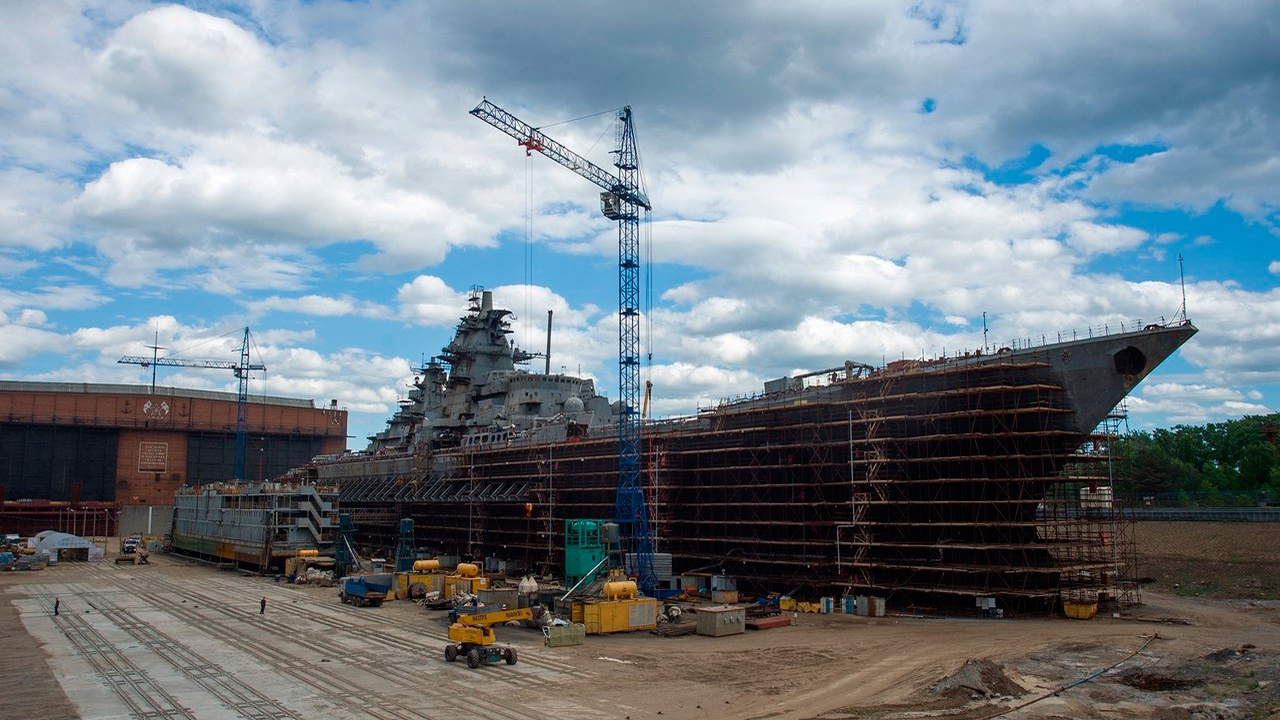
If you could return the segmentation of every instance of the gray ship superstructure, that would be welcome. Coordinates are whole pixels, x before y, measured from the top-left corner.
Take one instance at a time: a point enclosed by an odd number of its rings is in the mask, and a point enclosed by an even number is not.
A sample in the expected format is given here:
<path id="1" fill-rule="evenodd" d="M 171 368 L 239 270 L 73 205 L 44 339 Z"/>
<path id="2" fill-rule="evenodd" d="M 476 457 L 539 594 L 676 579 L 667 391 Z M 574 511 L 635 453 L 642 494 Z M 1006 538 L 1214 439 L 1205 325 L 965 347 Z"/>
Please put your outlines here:
<path id="1" fill-rule="evenodd" d="M 359 453 L 319 458 L 320 476 L 327 480 L 384 478 L 402 480 L 421 471 L 424 462 L 447 461 L 438 451 L 453 449 L 483 449 L 535 442 L 552 442 L 616 431 L 616 409 L 605 396 L 597 394 L 593 380 L 564 374 L 535 373 L 516 367 L 536 357 L 510 343 L 509 310 L 493 308 L 492 292 L 478 290 L 472 294 L 469 313 L 461 318 L 453 340 L 421 370 L 384 430 L 370 437 L 368 447 Z"/>

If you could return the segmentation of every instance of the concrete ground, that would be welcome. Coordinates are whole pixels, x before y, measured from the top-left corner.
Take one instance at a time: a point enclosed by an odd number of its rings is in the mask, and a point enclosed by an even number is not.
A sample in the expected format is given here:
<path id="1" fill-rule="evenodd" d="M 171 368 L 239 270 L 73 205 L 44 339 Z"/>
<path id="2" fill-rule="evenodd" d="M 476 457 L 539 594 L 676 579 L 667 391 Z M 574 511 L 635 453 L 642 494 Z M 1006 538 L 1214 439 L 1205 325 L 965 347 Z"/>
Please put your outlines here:
<path id="1" fill-rule="evenodd" d="M 1137 612 L 1085 621 L 1039 618 L 995 620 L 800 615 L 795 626 L 726 637 L 659 637 L 646 633 L 588 637 L 584 646 L 547 648 L 537 630 L 499 627 L 499 641 L 517 648 L 519 663 L 472 668 L 444 661 L 445 615 L 404 601 L 363 609 L 339 603 L 335 589 L 294 586 L 154 554 L 150 566 L 66 562 L 42 571 L 0 573 L 0 677 L 7 679 L 0 719 L 26 720 L 144 718 L 467 719 L 576 718 L 742 718 L 780 720 L 915 717 L 1112 718 L 1267 717 L 1280 703 L 1280 605 L 1272 601 L 1230 601 L 1157 595 Z M 1061 687 L 1114 665 L 1114 669 L 1060 693 Z"/>

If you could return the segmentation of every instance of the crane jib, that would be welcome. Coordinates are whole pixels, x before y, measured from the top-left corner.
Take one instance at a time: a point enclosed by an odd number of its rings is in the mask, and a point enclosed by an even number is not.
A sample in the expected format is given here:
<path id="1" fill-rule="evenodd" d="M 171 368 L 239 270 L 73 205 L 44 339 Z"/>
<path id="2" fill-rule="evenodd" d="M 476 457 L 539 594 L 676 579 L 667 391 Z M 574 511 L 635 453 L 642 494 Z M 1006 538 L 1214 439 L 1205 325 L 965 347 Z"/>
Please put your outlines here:
<path id="1" fill-rule="evenodd" d="M 648 210 L 652 209 L 649 198 L 635 187 L 629 187 L 618 177 L 574 152 L 513 115 L 490 102 L 485 100 L 469 113 L 518 140 L 518 144 L 526 149 L 526 154 L 537 151 L 592 182 L 598 186 L 617 195 L 622 199 Z"/>

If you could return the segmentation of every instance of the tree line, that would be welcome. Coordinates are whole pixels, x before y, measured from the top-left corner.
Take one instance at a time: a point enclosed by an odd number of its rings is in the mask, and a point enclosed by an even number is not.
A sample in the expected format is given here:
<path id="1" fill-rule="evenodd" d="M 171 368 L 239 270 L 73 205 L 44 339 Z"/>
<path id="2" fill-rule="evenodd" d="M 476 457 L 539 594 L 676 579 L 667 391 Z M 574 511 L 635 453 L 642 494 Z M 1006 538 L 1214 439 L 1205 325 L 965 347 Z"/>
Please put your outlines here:
<path id="1" fill-rule="evenodd" d="M 1219 494 L 1225 504 L 1250 504 L 1280 499 L 1280 455 L 1277 451 L 1277 437 L 1280 433 L 1280 412 L 1199 426 L 1181 425 L 1149 432 L 1133 431 L 1114 441 L 1112 457 L 1118 460 L 1113 470 L 1116 492 L 1131 495 L 1182 495 L 1188 498 L 1202 494 Z"/>

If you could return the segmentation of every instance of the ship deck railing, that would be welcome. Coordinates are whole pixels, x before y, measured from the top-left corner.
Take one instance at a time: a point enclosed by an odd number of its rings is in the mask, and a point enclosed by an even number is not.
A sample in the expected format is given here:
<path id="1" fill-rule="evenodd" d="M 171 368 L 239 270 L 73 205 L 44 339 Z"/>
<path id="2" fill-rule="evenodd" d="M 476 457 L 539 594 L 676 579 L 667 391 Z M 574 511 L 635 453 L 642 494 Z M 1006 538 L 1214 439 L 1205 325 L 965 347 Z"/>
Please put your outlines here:
<path id="1" fill-rule="evenodd" d="M 1141 319 L 1126 320 L 1078 329 L 1058 330 L 1052 336 L 1045 332 L 1038 337 L 1030 336 L 1010 339 L 1006 344 L 988 345 L 979 349 L 962 349 L 950 354 L 944 349 L 940 356 L 931 358 L 904 358 L 876 367 L 870 376 L 858 376 L 858 380 L 894 371 L 909 372 L 967 360 L 989 362 L 992 357 L 1016 351 L 1020 352 L 1100 338 L 1133 333 L 1156 328 L 1179 327 L 1188 321 L 1184 318 L 1167 319 L 1162 315 L 1157 321 L 1145 322 Z M 770 393 L 762 392 L 722 398 L 715 405 L 697 407 L 698 415 L 713 413 L 723 408 L 764 399 L 797 390 L 786 390 Z M 804 390 L 848 381 L 839 379 L 834 383 L 823 382 L 827 371 L 816 373 L 807 373 L 792 377 L 805 381 Z"/>
<path id="2" fill-rule="evenodd" d="M 225 481 L 195 485 L 183 485 L 175 493 L 181 495 L 201 495 L 212 490 L 221 495 L 236 495 L 245 494 L 250 492 L 268 494 L 292 494 L 309 489 L 314 489 L 317 494 L 336 494 L 339 490 L 338 486 L 325 484 L 302 482 L 279 483 L 275 482 L 257 483 L 250 482 L 238 483 L 231 481 Z"/>

